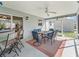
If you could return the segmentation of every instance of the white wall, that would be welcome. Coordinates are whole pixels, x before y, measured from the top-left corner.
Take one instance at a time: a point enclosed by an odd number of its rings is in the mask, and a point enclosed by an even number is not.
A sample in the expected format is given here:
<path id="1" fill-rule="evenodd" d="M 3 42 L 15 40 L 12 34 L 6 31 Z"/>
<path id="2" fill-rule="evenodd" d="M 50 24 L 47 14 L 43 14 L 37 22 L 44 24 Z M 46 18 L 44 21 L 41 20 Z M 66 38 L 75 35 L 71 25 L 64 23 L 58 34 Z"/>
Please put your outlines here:
<path id="1" fill-rule="evenodd" d="M 27 14 L 19 11 L 13 10 L 9 8 L 4 7 L 0 7 L 0 14 L 3 14 L 15 16 L 19 16 L 23 17 L 23 24 L 24 34 L 24 38 L 25 40 L 29 40 L 32 39 L 32 35 L 31 31 L 36 28 L 38 27 L 38 20 L 40 19 L 44 19 L 33 15 Z M 29 20 L 25 20 L 26 15 L 27 16 L 29 16 Z"/>

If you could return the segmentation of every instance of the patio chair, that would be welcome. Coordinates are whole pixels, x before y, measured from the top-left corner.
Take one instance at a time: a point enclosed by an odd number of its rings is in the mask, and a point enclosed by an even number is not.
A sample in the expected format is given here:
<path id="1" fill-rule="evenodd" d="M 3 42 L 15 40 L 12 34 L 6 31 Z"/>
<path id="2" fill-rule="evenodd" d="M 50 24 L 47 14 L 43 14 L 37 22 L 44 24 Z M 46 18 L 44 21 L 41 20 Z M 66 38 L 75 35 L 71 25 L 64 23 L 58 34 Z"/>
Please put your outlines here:
<path id="1" fill-rule="evenodd" d="M 47 40 L 51 40 L 51 46 L 52 44 L 52 39 L 54 41 L 56 37 L 57 33 L 57 31 L 52 32 L 52 31 L 48 33 L 43 37 L 45 43 L 47 38 Z"/>
<path id="2" fill-rule="evenodd" d="M 24 46 L 21 40 L 23 39 L 23 36 L 24 30 L 22 30 L 16 35 L 19 35 L 15 37 L 17 37 L 16 40 L 17 40 L 16 44 L 18 44 L 22 46 L 23 48 Z"/>
<path id="3" fill-rule="evenodd" d="M 3 35 L 2 33 L 1 41 L 3 38 L 4 41 L 3 41 L 1 42 L 0 43 L 0 51 L 1 49 L 0 53 L 0 57 L 3 56 L 5 56 L 4 53 L 7 47 L 7 45 L 9 34 L 7 35 Z M 1 44 L 5 41 L 5 43 L 3 46 L 3 44 Z M 4 39 L 3 37 L 6 36 L 5 39 L 5 40 Z"/>
<path id="4" fill-rule="evenodd" d="M 20 28 L 20 30 L 15 33 L 17 33 L 16 40 L 17 40 L 16 44 L 17 46 L 20 45 L 21 47 L 25 47 L 24 46 L 21 40 L 23 39 L 24 30 L 21 30 Z M 20 52 L 22 51 L 20 50 L 19 50 Z"/>
<path id="5" fill-rule="evenodd" d="M 10 41 L 12 38 L 12 41 L 8 44 L 12 44 L 14 49 L 15 48 L 17 48 L 21 53 L 21 51 L 18 45 L 19 43 L 18 44 L 19 40 L 17 40 L 16 36 L 17 38 L 17 33 L 15 31 L 13 34 L 12 32 L 9 36 Z M 10 50 L 9 54 L 11 52 Z M 17 55 L 19 55 L 18 53 Z"/>
<path id="6" fill-rule="evenodd" d="M 57 34 L 58 30 L 55 30 L 53 34 L 52 40 L 55 41 L 56 39 Z"/>
<path id="7" fill-rule="evenodd" d="M 19 43 L 20 43 L 23 48 L 24 46 L 21 40 L 23 39 L 24 30 L 21 30 L 20 35 Z"/>
<path id="8" fill-rule="evenodd" d="M 48 41 L 50 38 L 51 42 L 51 46 L 52 44 L 52 38 L 54 34 L 54 32 L 49 32 L 51 33 L 46 33 L 48 34 L 44 37 L 47 38 Z M 45 40 L 45 39 L 44 38 L 44 40 Z"/>
<path id="9" fill-rule="evenodd" d="M 0 54 L 0 56 L 5 56 L 6 52 L 7 53 L 9 54 L 13 51 L 18 57 L 19 55 L 16 50 L 15 48 L 14 39 L 15 41 L 15 36 L 10 34 L 8 34 L 8 35 L 5 41 L 4 41 L 0 43 L 1 49 L 2 50 Z"/>
<path id="10" fill-rule="evenodd" d="M 36 41 L 32 44 L 38 43 L 38 45 L 40 45 L 40 41 L 38 32 L 32 31 L 33 39 Z"/>

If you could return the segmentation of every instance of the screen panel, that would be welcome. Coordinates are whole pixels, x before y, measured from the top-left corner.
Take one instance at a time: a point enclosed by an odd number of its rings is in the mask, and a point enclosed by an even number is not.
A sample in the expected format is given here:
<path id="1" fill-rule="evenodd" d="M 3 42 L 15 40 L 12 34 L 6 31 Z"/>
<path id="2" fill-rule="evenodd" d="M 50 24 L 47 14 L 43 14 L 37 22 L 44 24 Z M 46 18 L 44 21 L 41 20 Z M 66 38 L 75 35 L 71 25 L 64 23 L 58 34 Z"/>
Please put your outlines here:
<path id="1" fill-rule="evenodd" d="M 79 32 L 79 14 L 78 16 L 78 34 Z"/>

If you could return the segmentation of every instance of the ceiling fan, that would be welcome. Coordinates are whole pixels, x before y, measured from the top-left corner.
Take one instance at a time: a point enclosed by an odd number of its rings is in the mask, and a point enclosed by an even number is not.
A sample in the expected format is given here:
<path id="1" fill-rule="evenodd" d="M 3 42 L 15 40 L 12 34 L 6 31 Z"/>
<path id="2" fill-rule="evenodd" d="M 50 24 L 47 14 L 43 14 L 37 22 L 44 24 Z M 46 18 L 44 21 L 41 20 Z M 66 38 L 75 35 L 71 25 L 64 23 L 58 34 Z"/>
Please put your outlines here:
<path id="1" fill-rule="evenodd" d="M 48 15 L 46 16 L 50 16 L 50 13 L 55 14 L 57 13 L 53 11 L 49 11 L 48 7 L 45 8 L 45 13 Z"/>

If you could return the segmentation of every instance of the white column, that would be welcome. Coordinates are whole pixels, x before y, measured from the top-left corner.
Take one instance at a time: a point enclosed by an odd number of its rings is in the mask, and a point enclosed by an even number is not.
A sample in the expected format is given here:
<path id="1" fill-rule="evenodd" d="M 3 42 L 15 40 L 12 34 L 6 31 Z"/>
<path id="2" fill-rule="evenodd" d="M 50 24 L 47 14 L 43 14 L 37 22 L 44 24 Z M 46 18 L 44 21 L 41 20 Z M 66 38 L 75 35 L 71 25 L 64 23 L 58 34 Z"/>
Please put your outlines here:
<path id="1" fill-rule="evenodd" d="M 77 31 L 76 35 L 77 39 L 79 37 L 78 28 L 78 21 L 79 9 L 79 2 L 77 7 L 78 7 L 76 14 L 77 13 L 76 15 L 77 17 L 76 28 L 77 26 L 76 30 L 77 29 L 76 33 Z"/>
<path id="2" fill-rule="evenodd" d="M 46 30 L 46 19 L 45 21 L 45 32 Z"/>
<path id="3" fill-rule="evenodd" d="M 77 16 L 76 23 L 76 28 L 74 34 L 75 32 L 75 37 L 77 40 L 79 35 L 78 34 L 78 14 L 75 16 Z"/>
<path id="4" fill-rule="evenodd" d="M 62 29 L 61 30 L 62 34 L 62 38 L 64 36 L 63 33 L 63 19 L 62 17 L 61 23 L 62 23 L 61 27 Z"/>
<path id="5" fill-rule="evenodd" d="M 12 22 L 13 18 L 11 14 L 11 23 L 10 27 L 11 25 L 11 31 L 12 29 L 12 24 L 13 20 Z"/>

